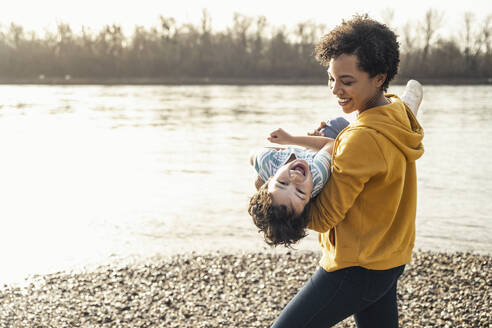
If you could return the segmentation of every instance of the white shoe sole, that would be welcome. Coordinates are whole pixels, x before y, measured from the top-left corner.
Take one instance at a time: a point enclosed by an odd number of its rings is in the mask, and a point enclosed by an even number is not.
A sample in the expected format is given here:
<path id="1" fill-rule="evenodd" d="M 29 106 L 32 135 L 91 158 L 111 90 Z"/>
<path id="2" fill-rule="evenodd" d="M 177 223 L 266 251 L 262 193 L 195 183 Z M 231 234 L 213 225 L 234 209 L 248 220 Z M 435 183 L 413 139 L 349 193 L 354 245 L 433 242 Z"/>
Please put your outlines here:
<path id="1" fill-rule="evenodd" d="M 409 80 L 403 93 L 401 97 L 402 101 L 406 103 L 415 116 L 417 116 L 417 113 L 423 98 L 423 87 L 418 81 L 414 80 Z"/>

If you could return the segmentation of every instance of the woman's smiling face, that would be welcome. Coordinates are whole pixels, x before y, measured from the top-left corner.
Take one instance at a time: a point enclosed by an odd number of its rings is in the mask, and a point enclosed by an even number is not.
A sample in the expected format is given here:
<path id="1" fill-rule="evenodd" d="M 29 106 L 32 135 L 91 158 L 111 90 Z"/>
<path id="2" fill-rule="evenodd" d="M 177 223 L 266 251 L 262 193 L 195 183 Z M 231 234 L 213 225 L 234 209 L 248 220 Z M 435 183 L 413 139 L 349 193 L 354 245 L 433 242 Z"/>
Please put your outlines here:
<path id="1" fill-rule="evenodd" d="M 360 113 L 367 109 L 378 105 L 384 95 L 380 88 L 385 78 L 385 74 L 379 74 L 371 78 L 369 74 L 359 68 L 357 55 L 347 54 L 343 54 L 330 60 L 328 72 L 329 78 L 329 87 L 337 98 L 339 104 L 344 112 L 348 114 L 358 110 Z"/>

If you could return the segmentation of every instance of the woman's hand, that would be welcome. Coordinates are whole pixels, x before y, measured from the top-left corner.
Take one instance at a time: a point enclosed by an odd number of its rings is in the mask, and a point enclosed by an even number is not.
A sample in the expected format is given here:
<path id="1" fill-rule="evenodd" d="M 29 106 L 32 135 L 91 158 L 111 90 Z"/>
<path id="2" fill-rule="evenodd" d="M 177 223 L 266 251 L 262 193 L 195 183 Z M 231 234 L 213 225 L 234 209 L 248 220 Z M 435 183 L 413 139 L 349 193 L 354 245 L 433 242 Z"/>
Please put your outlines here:
<path id="1" fill-rule="evenodd" d="M 323 136 L 323 133 L 322 135 L 321 131 L 325 126 L 326 128 L 326 122 L 322 121 L 317 129 L 316 129 L 312 132 L 307 132 L 308 136 Z"/>
<path id="2" fill-rule="evenodd" d="M 292 142 L 292 136 L 281 128 L 279 128 L 270 133 L 270 136 L 266 139 L 273 143 L 282 144 L 284 145 L 293 143 Z"/>

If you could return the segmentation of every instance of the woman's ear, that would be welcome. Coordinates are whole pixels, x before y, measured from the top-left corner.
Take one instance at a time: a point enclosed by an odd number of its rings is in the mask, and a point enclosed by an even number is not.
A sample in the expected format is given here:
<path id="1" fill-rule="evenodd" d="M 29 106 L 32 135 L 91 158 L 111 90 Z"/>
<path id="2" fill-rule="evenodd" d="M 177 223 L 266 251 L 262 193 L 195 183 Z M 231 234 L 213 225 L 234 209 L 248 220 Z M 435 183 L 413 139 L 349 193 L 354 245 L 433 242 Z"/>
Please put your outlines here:
<path id="1" fill-rule="evenodd" d="M 375 78 L 376 87 L 379 88 L 383 85 L 386 80 L 387 74 L 385 73 L 380 73 L 376 75 Z"/>

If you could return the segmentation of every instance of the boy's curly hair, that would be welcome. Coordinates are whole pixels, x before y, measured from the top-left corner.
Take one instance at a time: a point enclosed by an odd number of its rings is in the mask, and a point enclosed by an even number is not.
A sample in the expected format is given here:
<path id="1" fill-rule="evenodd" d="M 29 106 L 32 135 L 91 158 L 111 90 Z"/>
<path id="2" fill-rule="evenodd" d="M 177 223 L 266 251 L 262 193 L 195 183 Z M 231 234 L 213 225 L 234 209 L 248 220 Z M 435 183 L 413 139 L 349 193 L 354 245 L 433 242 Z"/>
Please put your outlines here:
<path id="1" fill-rule="evenodd" d="M 315 51 L 316 59 L 324 66 L 329 66 L 330 60 L 344 54 L 351 54 L 357 56 L 359 63 L 359 68 L 373 77 L 380 73 L 387 74 L 386 80 L 381 87 L 381 91 L 387 91 L 390 81 L 394 78 L 398 71 L 399 60 L 399 45 L 396 34 L 385 25 L 372 19 L 366 14 L 362 15 L 356 15 L 350 20 L 346 21 L 342 21 L 342 24 L 336 27 L 323 37 L 321 41 L 316 45 Z"/>
<path id="2" fill-rule="evenodd" d="M 301 214 L 297 216 L 284 205 L 273 205 L 272 195 L 267 190 L 269 180 L 250 198 L 248 212 L 252 217 L 254 224 L 258 227 L 259 232 L 263 232 L 266 243 L 272 246 L 284 245 L 285 247 L 289 247 L 307 235 L 306 228 L 310 220 L 308 216 L 310 207 L 309 202 L 305 207 Z"/>

